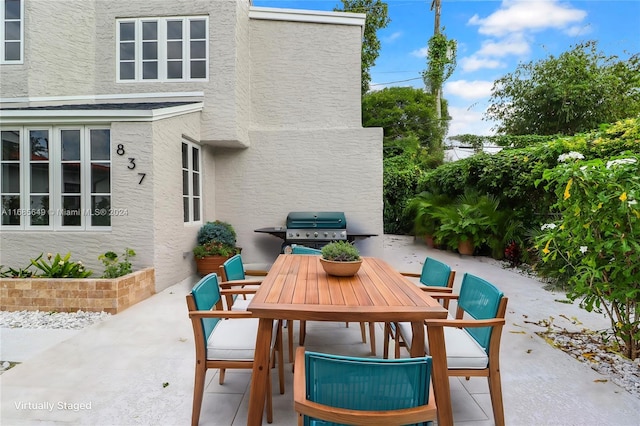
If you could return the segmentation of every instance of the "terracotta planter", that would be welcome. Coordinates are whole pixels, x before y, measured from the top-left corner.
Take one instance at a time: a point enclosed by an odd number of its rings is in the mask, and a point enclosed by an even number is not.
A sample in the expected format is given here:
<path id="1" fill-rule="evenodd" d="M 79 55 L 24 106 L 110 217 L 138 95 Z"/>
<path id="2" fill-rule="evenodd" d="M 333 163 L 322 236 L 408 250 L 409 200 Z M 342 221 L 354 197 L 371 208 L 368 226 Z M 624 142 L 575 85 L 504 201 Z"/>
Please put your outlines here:
<path id="1" fill-rule="evenodd" d="M 424 240 L 428 248 L 433 248 L 435 247 L 434 239 L 432 235 L 429 235 L 425 234 L 424 236 Z"/>
<path id="2" fill-rule="evenodd" d="M 337 276 L 341 276 L 346 277 L 355 275 L 361 267 L 362 260 L 348 262 L 338 261 L 333 261 L 320 258 L 320 261 L 323 268 L 328 275 Z"/>
<path id="3" fill-rule="evenodd" d="M 212 256 L 206 256 L 201 258 L 196 256 L 195 258 L 198 274 L 204 276 L 210 273 L 219 273 L 220 268 L 225 261 L 230 258 L 227 256 L 214 255 Z"/>
<path id="4" fill-rule="evenodd" d="M 464 241 L 460 241 L 458 244 L 458 252 L 462 255 L 473 255 L 474 251 L 474 245 L 472 239 L 468 239 Z"/>

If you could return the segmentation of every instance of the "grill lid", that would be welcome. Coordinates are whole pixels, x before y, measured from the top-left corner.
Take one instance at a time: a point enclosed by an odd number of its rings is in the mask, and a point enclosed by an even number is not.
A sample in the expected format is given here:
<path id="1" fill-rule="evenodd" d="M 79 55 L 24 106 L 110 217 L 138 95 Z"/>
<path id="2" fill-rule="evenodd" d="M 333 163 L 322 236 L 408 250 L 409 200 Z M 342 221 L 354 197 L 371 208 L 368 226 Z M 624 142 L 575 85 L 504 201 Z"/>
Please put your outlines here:
<path id="1" fill-rule="evenodd" d="M 347 224 L 344 212 L 290 212 L 287 217 L 286 225 L 288 230 L 295 229 L 307 229 L 311 228 L 320 229 L 346 229 Z"/>

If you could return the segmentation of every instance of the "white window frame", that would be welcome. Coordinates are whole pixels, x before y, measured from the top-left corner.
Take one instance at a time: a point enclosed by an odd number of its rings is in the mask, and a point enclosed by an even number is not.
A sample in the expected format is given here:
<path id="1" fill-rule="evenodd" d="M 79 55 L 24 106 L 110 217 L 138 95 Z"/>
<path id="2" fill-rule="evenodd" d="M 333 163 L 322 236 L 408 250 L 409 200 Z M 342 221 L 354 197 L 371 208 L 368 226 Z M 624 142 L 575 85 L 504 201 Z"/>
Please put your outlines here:
<path id="1" fill-rule="evenodd" d="M 104 194 L 108 195 L 113 203 L 113 178 L 112 155 L 113 148 L 110 134 L 109 160 L 91 160 L 91 130 L 106 130 L 111 132 L 110 126 L 100 125 L 66 125 L 64 126 L 23 126 L 1 127 L 0 131 L 18 131 L 20 146 L 20 210 L 26 212 L 31 209 L 30 202 L 31 191 L 30 182 L 30 166 L 32 162 L 30 156 L 30 131 L 37 130 L 49 130 L 49 213 L 49 225 L 32 225 L 28 214 L 21 215 L 20 225 L 3 225 L 0 219 L 0 229 L 5 230 L 50 231 L 110 231 L 112 226 L 91 226 L 91 215 L 93 211 L 91 203 L 91 166 L 92 162 L 109 164 L 109 192 Z M 61 134 L 63 130 L 80 130 L 80 196 L 81 200 L 80 209 L 80 226 L 63 225 L 62 218 L 63 214 L 62 143 Z M 0 173 L 0 189 L 2 177 Z M 0 203 L 0 209 L 4 208 Z"/>
<path id="2" fill-rule="evenodd" d="M 23 64 L 24 60 L 24 27 L 25 23 L 24 16 L 24 6 L 25 0 L 20 0 L 20 17 L 17 19 L 5 19 L 5 0 L 0 0 L 0 64 Z M 7 22 L 20 22 L 20 33 L 19 40 L 5 40 L 5 27 Z M 16 60 L 5 60 L 5 53 L 6 49 L 4 44 L 7 42 L 18 42 L 20 45 L 20 58 Z"/>
<path id="3" fill-rule="evenodd" d="M 116 83 L 163 82 L 208 81 L 209 77 L 209 16 L 199 15 L 201 16 L 181 16 L 161 17 L 125 18 L 116 20 Z M 144 22 L 157 22 L 157 79 L 143 79 L 143 60 L 142 56 L 143 50 L 142 27 Z M 182 78 L 168 78 L 168 63 L 172 61 L 168 59 L 167 49 L 168 37 L 166 24 L 171 21 L 182 21 Z M 135 28 L 134 43 L 134 79 L 122 79 L 120 73 L 121 62 L 132 62 L 128 60 L 121 60 L 120 53 L 121 37 L 120 23 L 133 23 Z M 205 76 L 201 78 L 191 78 L 191 60 L 201 62 L 201 58 L 192 58 L 190 47 L 192 42 L 205 41 Z M 205 21 L 205 39 L 192 39 L 190 35 L 190 25 L 191 21 Z"/>
<path id="4" fill-rule="evenodd" d="M 184 190 L 184 172 L 187 172 L 188 180 L 187 184 L 188 194 L 182 194 L 183 218 L 184 225 L 202 224 L 203 203 L 202 172 L 202 147 L 199 145 L 185 139 L 182 139 L 181 150 L 181 156 L 182 186 Z M 198 176 L 199 195 L 194 195 L 193 180 L 193 176 L 196 172 Z M 192 150 L 198 150 L 198 170 L 194 171 Z M 187 146 L 187 168 L 183 167 L 182 160 L 182 147 Z M 198 219 L 194 219 L 194 211 L 196 211 L 193 207 L 195 198 L 199 199 Z M 186 198 L 189 207 L 188 218 L 185 218 L 184 211 L 184 202 Z"/>

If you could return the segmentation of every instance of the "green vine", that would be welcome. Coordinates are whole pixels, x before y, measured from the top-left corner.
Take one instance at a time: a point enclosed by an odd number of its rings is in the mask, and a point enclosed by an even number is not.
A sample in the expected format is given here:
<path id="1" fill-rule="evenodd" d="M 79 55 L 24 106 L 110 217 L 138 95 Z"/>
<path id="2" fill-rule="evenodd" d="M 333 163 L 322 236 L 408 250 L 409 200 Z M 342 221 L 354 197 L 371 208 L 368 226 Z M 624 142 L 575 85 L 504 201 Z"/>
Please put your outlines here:
<path id="1" fill-rule="evenodd" d="M 434 95 L 442 86 L 443 82 L 447 80 L 452 74 L 455 69 L 456 65 L 457 42 L 454 40 L 449 40 L 442 32 L 432 36 L 428 43 L 427 68 L 422 74 L 426 89 Z"/>

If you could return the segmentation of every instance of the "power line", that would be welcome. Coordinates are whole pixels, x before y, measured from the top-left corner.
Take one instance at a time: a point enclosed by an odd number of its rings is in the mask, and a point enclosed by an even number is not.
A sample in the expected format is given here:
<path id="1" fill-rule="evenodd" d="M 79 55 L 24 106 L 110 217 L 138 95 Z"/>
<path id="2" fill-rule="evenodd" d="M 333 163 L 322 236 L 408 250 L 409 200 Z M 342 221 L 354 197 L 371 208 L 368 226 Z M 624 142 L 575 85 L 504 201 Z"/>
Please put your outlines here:
<path id="1" fill-rule="evenodd" d="M 388 82 L 382 83 L 374 83 L 370 85 L 373 86 L 383 85 L 396 83 L 405 82 L 416 80 L 422 80 L 422 77 L 416 77 L 418 78 L 414 78 L 402 80 Z"/>

